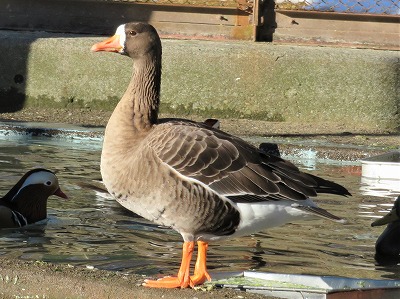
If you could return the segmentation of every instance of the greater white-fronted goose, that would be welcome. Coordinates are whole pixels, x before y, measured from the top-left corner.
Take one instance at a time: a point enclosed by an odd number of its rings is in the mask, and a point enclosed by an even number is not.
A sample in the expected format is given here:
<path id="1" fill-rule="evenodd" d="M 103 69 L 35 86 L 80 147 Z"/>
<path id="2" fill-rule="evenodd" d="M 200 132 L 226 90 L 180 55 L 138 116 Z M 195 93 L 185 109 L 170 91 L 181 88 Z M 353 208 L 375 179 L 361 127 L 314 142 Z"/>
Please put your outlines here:
<path id="1" fill-rule="evenodd" d="M 300 172 L 293 164 L 278 157 L 268 155 L 239 138 L 205 124 L 182 120 L 158 119 L 161 76 L 161 41 L 156 31 L 151 25 L 142 23 L 128 23 L 118 27 L 114 36 L 92 46 L 92 51 L 116 52 L 131 57 L 134 62 L 133 76 L 125 93 L 112 114 L 106 128 L 101 158 L 101 172 L 105 186 L 122 206 L 158 224 L 171 227 L 180 233 L 184 240 L 182 261 L 177 277 L 167 277 L 157 280 L 146 280 L 144 285 L 150 287 L 186 287 L 201 284 L 210 278 L 206 266 L 206 255 L 208 242 L 245 235 L 309 216 L 315 215 L 341 222 L 343 220 L 316 206 L 309 197 L 322 193 L 350 195 L 345 188 L 337 184 L 312 175 Z M 190 276 L 190 263 L 196 240 L 198 245 L 198 252 L 194 275 Z"/>
<path id="2" fill-rule="evenodd" d="M 388 214 L 372 223 L 371 226 L 376 227 L 374 226 L 388 225 L 379 237 L 376 242 L 375 247 L 376 252 L 375 257 L 376 261 L 380 264 L 397 264 L 400 260 L 400 196 L 398 196 L 391 211 Z"/>
<path id="3" fill-rule="evenodd" d="M 11 228 L 20 227 L 46 219 L 47 215 L 47 201 L 49 196 L 54 195 L 64 198 L 68 198 L 61 190 L 56 175 L 52 172 L 46 169 L 41 169 L 37 168 L 29 171 L 18 181 L 4 197 L 0 199 L 0 228 Z"/>

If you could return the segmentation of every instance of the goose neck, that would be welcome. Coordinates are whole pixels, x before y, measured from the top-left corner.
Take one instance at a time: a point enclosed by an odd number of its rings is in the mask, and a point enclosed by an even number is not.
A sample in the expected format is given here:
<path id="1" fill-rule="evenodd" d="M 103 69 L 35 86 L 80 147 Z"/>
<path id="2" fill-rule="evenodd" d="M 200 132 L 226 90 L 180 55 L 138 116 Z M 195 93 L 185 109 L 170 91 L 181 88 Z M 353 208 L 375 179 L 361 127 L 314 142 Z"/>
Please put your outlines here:
<path id="1" fill-rule="evenodd" d="M 134 127 L 139 130 L 144 130 L 148 129 L 157 122 L 159 106 L 161 75 L 161 65 L 154 59 L 142 59 L 135 62 L 133 76 L 128 88 L 123 97 L 122 101 L 128 102 L 132 110 L 131 112 Z"/>

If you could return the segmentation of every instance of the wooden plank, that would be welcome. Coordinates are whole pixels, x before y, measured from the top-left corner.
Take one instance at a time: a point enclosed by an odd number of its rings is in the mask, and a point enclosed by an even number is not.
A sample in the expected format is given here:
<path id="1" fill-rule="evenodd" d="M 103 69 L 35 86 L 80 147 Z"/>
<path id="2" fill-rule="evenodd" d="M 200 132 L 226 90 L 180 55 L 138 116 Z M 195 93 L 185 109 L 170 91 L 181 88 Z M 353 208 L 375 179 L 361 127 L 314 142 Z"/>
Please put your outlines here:
<path id="1" fill-rule="evenodd" d="M 194 28 L 198 28 L 197 24 L 208 25 L 195 34 L 199 36 L 212 36 L 217 35 L 221 38 L 236 38 L 240 36 L 245 39 L 253 39 L 247 33 L 247 27 L 252 26 L 249 13 L 235 8 L 213 7 L 202 7 L 133 3 L 123 3 L 83 1 L 74 1 L 73 4 L 67 0 L 0 0 L 0 28 L 4 29 L 33 30 L 41 30 L 55 32 L 59 32 L 99 34 L 112 34 L 118 25 L 125 22 L 138 21 L 153 23 L 169 23 L 167 34 L 173 35 L 175 30 L 185 36 L 185 28 L 191 28 L 187 35 L 193 35 Z M 240 34 L 234 33 L 243 29 L 244 33 Z M 220 27 L 227 27 L 222 30 Z"/>
<path id="2" fill-rule="evenodd" d="M 151 2 L 158 4 L 167 5 L 185 6 L 198 7 L 225 7 L 223 8 L 229 7 L 236 8 L 240 2 L 245 2 L 248 0 L 223 0 L 225 1 L 217 0 L 206 0 L 202 1 L 196 0 L 156 0 L 158 1 L 150 0 L 69 0 L 69 2 L 79 2 L 83 1 L 90 2 L 95 2 L 97 3 L 102 2 L 125 3 L 144 3 L 148 4 Z M 60 1 L 58 0 L 52 0 L 55 1 Z"/>
<path id="3" fill-rule="evenodd" d="M 353 21 L 349 20 L 345 21 L 341 20 L 310 19 L 306 18 L 293 18 L 277 13 L 278 28 L 284 28 L 297 30 L 302 29 L 317 29 L 333 31 L 340 30 L 338 31 L 361 32 L 379 33 L 399 34 L 400 24 L 392 23 L 385 23 L 381 22 L 379 23 L 364 21 Z"/>
<path id="4" fill-rule="evenodd" d="M 400 16 L 398 15 L 371 14 L 366 13 L 360 14 L 362 13 L 351 13 L 329 12 L 310 11 L 304 10 L 287 10 L 277 9 L 276 12 L 280 14 L 285 15 L 289 17 L 296 18 L 318 19 L 320 20 L 324 19 L 329 20 L 337 20 L 360 21 L 376 22 L 393 23 L 400 23 Z"/>
<path id="5" fill-rule="evenodd" d="M 315 13 L 311 19 L 305 14 L 292 14 L 280 13 L 279 10 L 276 14 L 276 19 L 277 27 L 273 35 L 273 40 L 276 42 L 284 41 L 299 42 L 314 42 L 336 44 L 347 44 L 377 46 L 381 48 L 400 49 L 400 41 L 399 37 L 400 29 L 400 23 L 394 22 L 400 18 L 394 18 L 380 18 L 378 23 L 376 20 L 370 22 L 366 16 L 361 18 L 357 15 L 356 20 L 351 20 L 350 16 L 346 16 L 346 20 L 339 18 L 317 18 Z"/>

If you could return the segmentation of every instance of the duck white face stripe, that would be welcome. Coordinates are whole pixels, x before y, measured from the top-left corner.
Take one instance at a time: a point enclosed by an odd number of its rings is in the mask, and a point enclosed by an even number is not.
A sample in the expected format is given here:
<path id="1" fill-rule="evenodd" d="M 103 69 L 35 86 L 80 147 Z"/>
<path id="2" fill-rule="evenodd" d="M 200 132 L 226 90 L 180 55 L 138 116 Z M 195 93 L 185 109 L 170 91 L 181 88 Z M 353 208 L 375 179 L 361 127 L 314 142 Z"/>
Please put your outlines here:
<path id="1" fill-rule="evenodd" d="M 49 186 L 55 185 L 57 182 L 57 180 L 54 174 L 50 172 L 44 171 L 37 171 L 39 172 L 35 172 L 28 176 L 17 193 L 16 194 L 11 201 L 14 200 L 22 189 L 25 187 L 29 185 L 38 184 L 43 184 Z"/>
<path id="2" fill-rule="evenodd" d="M 54 174 L 46 171 L 41 171 L 33 173 L 25 180 L 25 181 L 21 187 L 21 189 L 26 186 L 28 185 L 37 184 L 45 184 L 50 186 L 51 185 L 55 184 L 56 180 L 56 178 Z"/>
<path id="3" fill-rule="evenodd" d="M 126 38 L 125 29 L 125 24 L 121 24 L 123 25 L 120 25 L 117 29 L 115 33 L 115 35 L 119 35 L 119 38 L 120 44 L 123 50 L 125 49 L 125 42 Z"/>

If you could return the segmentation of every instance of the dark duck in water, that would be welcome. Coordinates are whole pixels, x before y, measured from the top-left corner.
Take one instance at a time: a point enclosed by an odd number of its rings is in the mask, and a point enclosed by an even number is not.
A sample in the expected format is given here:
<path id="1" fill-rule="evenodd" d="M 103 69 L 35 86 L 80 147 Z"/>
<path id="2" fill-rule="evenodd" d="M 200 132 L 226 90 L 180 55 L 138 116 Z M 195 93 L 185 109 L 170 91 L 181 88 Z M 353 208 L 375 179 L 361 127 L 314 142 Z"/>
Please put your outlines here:
<path id="1" fill-rule="evenodd" d="M 387 265 L 396 264 L 400 262 L 400 196 L 398 196 L 391 211 L 388 214 L 372 223 L 371 226 L 375 227 L 376 226 L 387 225 L 385 229 L 379 237 L 376 242 L 375 247 L 376 251 L 375 258 L 378 264 Z"/>
<path id="2" fill-rule="evenodd" d="M 47 201 L 49 196 L 54 195 L 64 198 L 68 198 L 61 190 L 56 175 L 51 171 L 44 169 L 34 169 L 27 172 L 5 196 L 0 199 L 0 228 L 11 228 L 20 227 L 40 221 L 47 218 Z"/>

